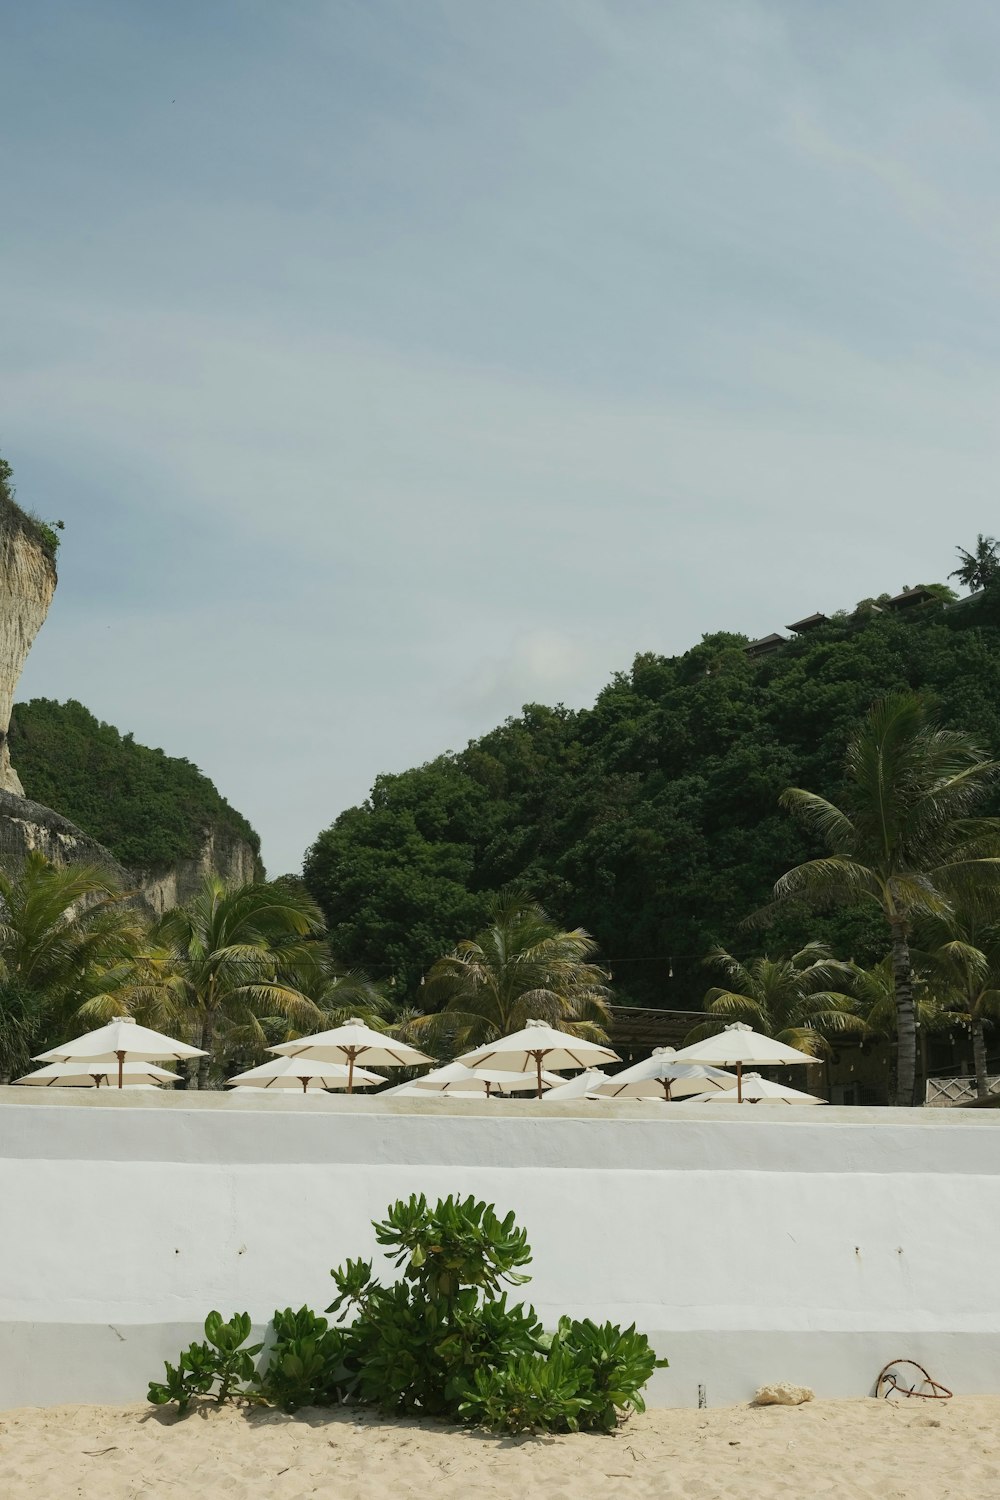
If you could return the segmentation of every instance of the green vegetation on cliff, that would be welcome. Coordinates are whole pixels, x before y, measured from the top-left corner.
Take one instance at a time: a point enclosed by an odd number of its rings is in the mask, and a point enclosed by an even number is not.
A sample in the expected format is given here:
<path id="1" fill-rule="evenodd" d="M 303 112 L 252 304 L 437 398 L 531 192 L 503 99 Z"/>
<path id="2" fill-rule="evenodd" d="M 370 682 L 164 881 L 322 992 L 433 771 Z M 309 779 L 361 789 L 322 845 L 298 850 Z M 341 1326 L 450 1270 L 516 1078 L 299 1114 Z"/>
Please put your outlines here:
<path id="1" fill-rule="evenodd" d="M 774 883 L 789 868 L 822 852 L 817 840 L 778 807 L 787 786 L 806 786 L 837 801 L 842 791 L 845 744 L 873 701 L 897 688 L 921 689 L 947 724 L 962 726 L 994 753 L 1000 752 L 1000 585 L 994 578 L 982 595 L 949 608 L 941 599 L 896 610 L 866 606 L 821 624 L 762 659 L 747 657 L 745 636 L 714 634 L 677 659 L 645 653 L 603 690 L 593 708 L 577 712 L 533 706 L 467 747 L 402 774 L 379 776 L 365 805 L 347 810 L 317 840 L 306 858 L 305 881 L 327 916 L 332 941 L 343 962 L 396 978 L 397 990 L 419 1004 L 420 978 L 440 954 L 483 925 L 489 896 L 513 881 L 543 903 L 556 921 L 592 932 L 614 977 L 617 1001 L 676 1007 L 700 1005 L 706 985 L 703 957 L 717 943 L 744 955 L 758 950 L 762 936 L 742 930 L 744 918 L 767 903 Z M 848 906 L 821 915 L 794 908 L 781 912 L 766 940 L 771 952 L 793 952 L 811 941 L 828 941 L 840 957 L 874 964 L 885 952 L 877 921 L 861 908 Z"/>
<path id="2" fill-rule="evenodd" d="M 46 522 L 16 504 L 12 469 L 10 464 L 0 456 L 0 524 L 25 533 L 40 545 L 53 562 L 59 546 L 58 531 L 63 529 L 63 521 Z"/>
<path id="3" fill-rule="evenodd" d="M 9 734 L 12 757 L 29 798 L 59 811 L 110 850 L 121 863 L 133 870 L 160 871 L 183 859 L 197 857 L 208 830 L 242 840 L 259 853 L 259 838 L 247 821 L 225 801 L 213 784 L 191 762 L 136 743 L 133 737 L 97 720 L 81 703 L 71 700 L 63 703 L 37 698 L 14 706 Z"/>

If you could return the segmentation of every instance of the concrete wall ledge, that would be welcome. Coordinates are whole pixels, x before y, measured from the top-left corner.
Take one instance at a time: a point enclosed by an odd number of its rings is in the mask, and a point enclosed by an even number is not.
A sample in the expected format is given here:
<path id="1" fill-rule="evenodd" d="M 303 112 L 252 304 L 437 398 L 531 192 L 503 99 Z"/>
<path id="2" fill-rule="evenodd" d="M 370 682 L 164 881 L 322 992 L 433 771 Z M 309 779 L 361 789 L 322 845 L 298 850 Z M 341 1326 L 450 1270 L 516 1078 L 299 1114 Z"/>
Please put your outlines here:
<path id="1" fill-rule="evenodd" d="M 370 1225 L 393 1199 L 413 1193 L 473 1193 L 517 1214 L 532 1244 L 534 1280 L 523 1291 L 549 1327 L 561 1312 L 638 1323 L 672 1361 L 648 1393 L 655 1405 L 692 1405 L 704 1383 L 712 1404 L 748 1399 L 764 1381 L 791 1379 L 827 1395 L 865 1395 L 884 1361 L 907 1354 L 956 1391 L 1000 1391 L 1000 1314 L 993 1285 L 1000 1246 L 1000 1114 L 995 1112 L 568 1102 L 423 1100 L 259 1094 L 152 1094 L 0 1088 L 0 1406 L 142 1399 L 147 1381 L 195 1335 L 208 1309 L 247 1309 L 262 1327 L 276 1306 L 329 1303 L 329 1268 L 349 1256 L 378 1255 Z"/>

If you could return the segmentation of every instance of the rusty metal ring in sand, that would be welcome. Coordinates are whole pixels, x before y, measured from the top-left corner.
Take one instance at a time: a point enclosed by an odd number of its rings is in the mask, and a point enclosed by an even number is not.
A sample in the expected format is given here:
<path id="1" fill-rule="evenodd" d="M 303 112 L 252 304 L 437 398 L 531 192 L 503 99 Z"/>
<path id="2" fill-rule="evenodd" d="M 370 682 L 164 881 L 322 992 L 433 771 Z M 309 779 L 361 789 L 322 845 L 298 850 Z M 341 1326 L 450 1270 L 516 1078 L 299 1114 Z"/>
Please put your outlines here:
<path id="1" fill-rule="evenodd" d="M 917 1362 L 909 1359 L 892 1359 L 884 1366 L 877 1379 L 875 1391 L 876 1398 L 888 1399 L 894 1392 L 906 1397 L 917 1397 L 923 1399 L 948 1400 L 952 1398 L 953 1392 L 933 1379 L 924 1367 Z M 900 1366 L 908 1366 L 920 1372 L 923 1377 L 922 1385 L 927 1388 L 918 1388 L 917 1383 L 909 1387 L 901 1383 L 895 1372 Z"/>

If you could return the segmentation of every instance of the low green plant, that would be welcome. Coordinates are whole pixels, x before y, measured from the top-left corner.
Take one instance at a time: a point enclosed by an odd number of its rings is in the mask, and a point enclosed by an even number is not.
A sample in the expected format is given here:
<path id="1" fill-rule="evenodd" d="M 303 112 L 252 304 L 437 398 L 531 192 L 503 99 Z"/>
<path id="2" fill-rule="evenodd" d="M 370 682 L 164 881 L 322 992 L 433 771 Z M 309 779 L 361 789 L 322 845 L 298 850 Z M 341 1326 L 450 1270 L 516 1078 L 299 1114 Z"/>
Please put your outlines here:
<path id="1" fill-rule="evenodd" d="M 327 1320 L 304 1306 L 295 1312 L 290 1308 L 275 1311 L 272 1325 L 274 1337 L 264 1370 L 256 1382 L 263 1399 L 290 1413 L 305 1405 L 328 1405 L 342 1399 L 346 1389 L 348 1374 L 344 1361 L 345 1337 L 343 1330 L 330 1328 Z"/>
<path id="2" fill-rule="evenodd" d="M 613 1430 L 629 1412 L 646 1410 L 641 1390 L 655 1369 L 668 1361 L 657 1359 L 645 1335 L 637 1333 L 634 1324 L 624 1330 L 612 1324 L 597 1325 L 590 1320 L 576 1321 L 563 1318 L 544 1355 L 526 1355 L 502 1367 L 477 1369 L 458 1406 L 459 1414 L 469 1422 L 514 1432 L 528 1429 L 569 1430 Z"/>
<path id="3" fill-rule="evenodd" d="M 166 1381 L 150 1382 L 148 1396 L 150 1402 L 159 1406 L 175 1401 L 182 1412 L 186 1410 L 193 1395 L 214 1395 L 219 1404 L 236 1395 L 246 1395 L 255 1375 L 254 1357 L 264 1348 L 262 1343 L 244 1347 L 252 1329 L 249 1313 L 237 1313 L 226 1323 L 218 1311 L 211 1311 L 205 1319 L 206 1342 L 194 1343 L 181 1353 L 176 1367 L 165 1361 Z"/>
<path id="4" fill-rule="evenodd" d="M 557 1349 L 547 1355 L 525 1354 L 501 1367 L 482 1367 L 476 1370 L 458 1405 L 458 1415 L 470 1424 L 511 1432 L 543 1430 L 580 1430 L 589 1403 L 584 1389 L 585 1375 L 565 1350 Z"/>
<path id="5" fill-rule="evenodd" d="M 430 1207 L 422 1194 L 395 1203 L 373 1227 L 389 1261 L 403 1272 L 400 1279 L 385 1287 L 374 1277 L 371 1262 L 351 1259 L 331 1272 L 338 1293 L 326 1313 L 338 1315 L 336 1328 L 306 1307 L 274 1312 L 273 1340 L 262 1372 L 255 1377 L 251 1358 L 262 1346 L 241 1350 L 251 1326 L 245 1314 L 224 1326 L 216 1312 L 205 1322 L 210 1344 L 192 1345 L 175 1368 L 167 1364 L 167 1381 L 150 1385 L 150 1399 L 159 1404 L 175 1400 L 184 1410 L 193 1395 L 216 1391 L 218 1400 L 252 1385 L 261 1398 L 290 1412 L 302 1406 L 351 1401 L 393 1415 L 411 1413 L 461 1421 L 498 1430 L 610 1430 L 631 1411 L 645 1409 L 640 1390 L 658 1365 L 664 1365 L 637 1329 L 565 1318 L 546 1336 L 532 1306 L 508 1302 L 507 1286 L 526 1283 L 530 1249 L 511 1212 L 501 1219 L 492 1206 L 472 1198 L 449 1197 Z"/>

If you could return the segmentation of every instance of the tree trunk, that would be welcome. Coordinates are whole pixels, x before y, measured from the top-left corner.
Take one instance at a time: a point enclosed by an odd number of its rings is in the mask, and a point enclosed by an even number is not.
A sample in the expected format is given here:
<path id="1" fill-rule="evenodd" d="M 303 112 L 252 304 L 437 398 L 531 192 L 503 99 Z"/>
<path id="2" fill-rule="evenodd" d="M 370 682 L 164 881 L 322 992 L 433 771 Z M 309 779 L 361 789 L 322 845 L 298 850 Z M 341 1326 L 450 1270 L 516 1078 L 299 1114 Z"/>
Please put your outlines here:
<path id="1" fill-rule="evenodd" d="M 210 1087 L 209 1076 L 212 1060 L 211 1052 L 214 1032 L 214 1018 L 208 1014 L 203 1023 L 200 1044 L 206 1055 L 198 1059 L 198 1088 L 205 1091 Z"/>
<path id="2" fill-rule="evenodd" d="M 987 1067 L 984 1029 L 982 1019 L 974 1016 L 972 1023 L 972 1033 L 974 1064 L 977 1098 L 984 1099 L 989 1096 L 989 1087 L 987 1077 Z"/>
<path id="3" fill-rule="evenodd" d="M 916 1023 L 913 986 L 913 972 L 906 925 L 898 921 L 892 923 L 892 961 L 896 1014 L 897 1042 L 897 1068 L 896 1105 L 913 1107 L 916 1065 Z"/>
<path id="4" fill-rule="evenodd" d="M 187 1065 L 188 1080 L 187 1088 L 191 1090 L 203 1090 L 209 1088 L 209 1072 L 212 1060 L 211 1051 L 214 1029 L 212 1018 L 206 1016 L 202 1024 L 200 1037 L 197 1044 L 205 1051 L 206 1056 L 190 1059 Z"/>

